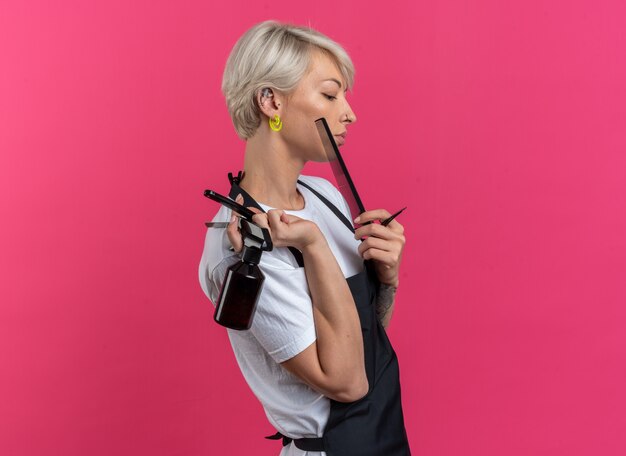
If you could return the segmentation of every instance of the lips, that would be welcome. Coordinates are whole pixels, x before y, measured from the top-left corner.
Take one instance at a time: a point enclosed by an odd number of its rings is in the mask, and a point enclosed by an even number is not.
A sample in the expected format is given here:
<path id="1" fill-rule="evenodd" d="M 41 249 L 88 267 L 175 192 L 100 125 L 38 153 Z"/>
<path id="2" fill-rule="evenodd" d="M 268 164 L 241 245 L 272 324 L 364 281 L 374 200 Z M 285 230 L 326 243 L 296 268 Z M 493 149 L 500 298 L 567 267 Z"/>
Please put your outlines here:
<path id="1" fill-rule="evenodd" d="M 342 132 L 344 133 L 334 135 L 337 145 L 339 146 L 344 145 L 347 132 Z"/>

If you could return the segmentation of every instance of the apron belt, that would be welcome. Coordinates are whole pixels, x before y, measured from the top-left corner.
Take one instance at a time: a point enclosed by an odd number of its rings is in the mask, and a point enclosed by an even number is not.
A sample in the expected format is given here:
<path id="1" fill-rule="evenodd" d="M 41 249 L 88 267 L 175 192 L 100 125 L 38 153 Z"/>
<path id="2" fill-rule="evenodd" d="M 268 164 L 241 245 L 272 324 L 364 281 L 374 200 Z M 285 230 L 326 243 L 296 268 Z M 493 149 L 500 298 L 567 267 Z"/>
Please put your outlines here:
<path id="1" fill-rule="evenodd" d="M 279 431 L 277 433 L 271 436 L 264 437 L 267 439 L 274 440 L 278 440 L 282 439 L 282 443 L 283 447 L 289 445 L 292 441 L 297 448 L 304 451 L 319 452 L 325 451 L 324 443 L 322 438 L 305 438 L 293 439 L 283 435 Z"/>

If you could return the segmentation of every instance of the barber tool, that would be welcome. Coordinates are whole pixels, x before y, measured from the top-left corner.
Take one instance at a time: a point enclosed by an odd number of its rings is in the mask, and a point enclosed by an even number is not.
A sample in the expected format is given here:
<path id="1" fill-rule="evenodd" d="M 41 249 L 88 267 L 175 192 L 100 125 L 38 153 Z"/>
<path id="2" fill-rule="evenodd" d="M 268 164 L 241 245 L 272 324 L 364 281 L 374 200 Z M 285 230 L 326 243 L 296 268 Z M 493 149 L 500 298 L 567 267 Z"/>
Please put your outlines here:
<path id="1" fill-rule="evenodd" d="M 241 260 L 228 268 L 218 297 L 214 316 L 214 320 L 219 324 L 228 328 L 238 330 L 245 330 L 251 327 L 265 277 L 258 265 L 259 265 L 263 251 L 272 251 L 273 245 L 269 231 L 253 222 L 252 218 L 255 213 L 249 209 L 230 199 L 211 190 L 205 190 L 204 195 L 209 198 L 239 213 L 238 222 L 243 241 Z M 206 226 L 217 228 L 225 227 L 222 222 L 210 223 Z"/>
<path id="2" fill-rule="evenodd" d="M 392 221 L 406 209 L 408 208 L 406 207 L 405 207 L 400 210 L 392 215 L 381 222 L 381 225 L 386 226 Z"/>
<path id="3" fill-rule="evenodd" d="M 347 202 L 353 219 L 365 211 L 364 207 L 337 146 L 332 133 L 325 118 L 321 117 L 315 121 L 318 133 L 322 142 L 323 147 L 329 162 L 339 190 Z"/>
<path id="4" fill-rule="evenodd" d="M 326 119 L 322 117 L 315 121 L 318 133 L 322 142 L 323 147 L 332 170 L 340 192 L 347 202 L 351 214 L 353 219 L 365 211 L 365 209 L 354 184 L 351 178 L 344 160 L 340 153 Z M 385 227 L 407 207 L 405 207 L 385 220 L 380 223 Z M 369 221 L 362 224 L 364 226 L 373 222 Z"/>

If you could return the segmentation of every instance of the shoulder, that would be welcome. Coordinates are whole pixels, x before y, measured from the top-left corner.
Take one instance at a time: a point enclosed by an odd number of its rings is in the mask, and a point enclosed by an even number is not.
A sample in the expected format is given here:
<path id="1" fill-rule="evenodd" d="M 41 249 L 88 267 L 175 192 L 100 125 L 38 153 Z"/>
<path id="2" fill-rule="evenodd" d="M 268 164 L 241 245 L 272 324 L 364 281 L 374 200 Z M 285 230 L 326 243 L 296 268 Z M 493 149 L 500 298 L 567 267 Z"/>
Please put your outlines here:
<path id="1" fill-rule="evenodd" d="M 221 277 L 223 271 L 237 259 L 235 253 L 229 250 L 230 243 L 225 229 L 215 228 L 208 228 L 205 237 L 205 241 L 199 268 L 199 277 L 201 286 L 206 295 L 213 301 L 220 284 L 215 282 L 215 277 Z M 224 222 L 230 220 L 231 210 L 222 206 L 215 215 L 211 221 L 216 222 Z"/>
<path id="2" fill-rule="evenodd" d="M 298 180 L 308 185 L 321 194 L 337 205 L 343 204 L 343 197 L 337 188 L 329 181 L 321 177 L 315 176 L 309 176 L 301 175 Z"/>
<path id="3" fill-rule="evenodd" d="M 325 197 L 342 211 L 349 219 L 351 218 L 348 205 L 344 197 L 332 183 L 321 177 L 300 175 L 298 180 L 308 185 Z"/>
<path id="4" fill-rule="evenodd" d="M 335 193 L 339 193 L 333 184 L 326 179 L 318 176 L 300 175 L 298 179 L 299 180 L 321 192 Z"/>

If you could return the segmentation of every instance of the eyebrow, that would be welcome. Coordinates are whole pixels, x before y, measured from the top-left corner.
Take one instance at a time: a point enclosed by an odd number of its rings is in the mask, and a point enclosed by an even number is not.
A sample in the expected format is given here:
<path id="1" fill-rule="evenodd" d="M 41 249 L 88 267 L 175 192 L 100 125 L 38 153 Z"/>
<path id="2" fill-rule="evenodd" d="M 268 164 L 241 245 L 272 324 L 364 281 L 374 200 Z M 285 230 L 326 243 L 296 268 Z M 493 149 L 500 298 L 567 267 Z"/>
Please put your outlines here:
<path id="1" fill-rule="evenodd" d="M 322 81 L 322 82 L 329 81 L 335 82 L 339 87 L 340 88 L 342 88 L 342 83 L 338 80 L 334 78 L 330 78 Z"/>
<path id="2" fill-rule="evenodd" d="M 335 78 L 328 78 L 321 81 L 324 82 L 328 81 L 335 82 L 338 86 L 340 90 L 342 87 L 342 82 Z M 347 86 L 344 90 L 343 88 L 344 93 L 346 93 L 348 92 L 348 88 Z"/>

